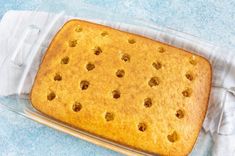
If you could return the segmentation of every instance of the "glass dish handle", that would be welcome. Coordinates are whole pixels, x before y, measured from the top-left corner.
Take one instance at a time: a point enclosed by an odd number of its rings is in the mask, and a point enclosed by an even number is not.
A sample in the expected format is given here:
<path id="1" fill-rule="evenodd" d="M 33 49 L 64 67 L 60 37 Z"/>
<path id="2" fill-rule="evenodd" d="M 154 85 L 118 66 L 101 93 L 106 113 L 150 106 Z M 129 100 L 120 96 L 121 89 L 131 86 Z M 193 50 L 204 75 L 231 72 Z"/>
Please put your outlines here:
<path id="1" fill-rule="evenodd" d="M 29 25 L 26 29 L 17 46 L 16 49 L 11 57 L 11 61 L 16 65 L 20 67 L 24 65 L 25 60 L 27 60 L 27 56 L 28 58 L 30 52 L 31 52 L 32 47 L 37 40 L 39 36 L 40 32 L 40 28 L 36 27 L 38 26 L 33 25 Z M 29 37 L 32 43 L 31 46 L 28 51 L 24 51 L 26 50 L 22 47 L 24 47 L 24 43 L 26 43 L 26 40 L 29 39 Z"/>

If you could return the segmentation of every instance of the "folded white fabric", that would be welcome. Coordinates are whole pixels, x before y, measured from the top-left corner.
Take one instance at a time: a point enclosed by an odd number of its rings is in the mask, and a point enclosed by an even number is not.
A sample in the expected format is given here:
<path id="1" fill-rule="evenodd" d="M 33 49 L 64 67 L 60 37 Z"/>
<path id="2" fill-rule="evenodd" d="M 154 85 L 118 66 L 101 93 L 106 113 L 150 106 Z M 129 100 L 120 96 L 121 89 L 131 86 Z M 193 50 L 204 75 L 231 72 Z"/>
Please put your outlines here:
<path id="1" fill-rule="evenodd" d="M 226 153 L 226 155 L 235 155 L 235 146 L 232 142 L 235 138 L 235 78 L 232 77 L 235 75 L 235 56 L 231 51 L 213 46 L 196 38 L 186 34 L 156 26 L 135 21 L 131 21 L 131 23 L 118 23 L 118 21 L 103 21 L 95 19 L 84 19 L 111 26 L 114 28 L 135 33 L 188 50 L 203 56 L 210 60 L 213 68 L 213 80 L 210 101 L 207 114 L 203 126 L 204 130 L 212 135 L 214 144 L 212 150 L 212 154 L 216 156 L 222 155 Z M 66 21 L 72 17 L 65 16 L 62 14 L 53 14 L 42 12 L 18 11 L 8 11 L 3 18 L 0 25 L 0 81 L 0 96 L 6 96 L 16 94 L 28 94 L 32 85 L 44 52 L 54 35 L 63 24 Z M 196 151 L 200 151 L 198 148 Z"/>

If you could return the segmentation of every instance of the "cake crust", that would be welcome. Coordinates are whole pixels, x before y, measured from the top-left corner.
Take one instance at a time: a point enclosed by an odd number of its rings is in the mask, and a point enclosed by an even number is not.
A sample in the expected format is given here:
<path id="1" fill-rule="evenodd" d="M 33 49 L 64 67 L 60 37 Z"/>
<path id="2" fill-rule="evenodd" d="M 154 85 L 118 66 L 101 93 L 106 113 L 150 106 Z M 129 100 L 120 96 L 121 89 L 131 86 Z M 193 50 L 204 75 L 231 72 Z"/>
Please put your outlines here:
<path id="1" fill-rule="evenodd" d="M 34 82 L 30 95 L 31 102 L 34 108 L 51 117 L 77 128 L 113 141 L 130 147 L 151 153 L 163 155 L 186 155 L 190 153 L 197 138 L 203 122 L 207 109 L 211 85 L 212 73 L 211 65 L 206 59 L 202 57 L 172 46 L 165 44 L 137 35 L 121 31 L 105 26 L 79 20 L 70 20 L 63 26 L 55 36 L 45 54 Z"/>

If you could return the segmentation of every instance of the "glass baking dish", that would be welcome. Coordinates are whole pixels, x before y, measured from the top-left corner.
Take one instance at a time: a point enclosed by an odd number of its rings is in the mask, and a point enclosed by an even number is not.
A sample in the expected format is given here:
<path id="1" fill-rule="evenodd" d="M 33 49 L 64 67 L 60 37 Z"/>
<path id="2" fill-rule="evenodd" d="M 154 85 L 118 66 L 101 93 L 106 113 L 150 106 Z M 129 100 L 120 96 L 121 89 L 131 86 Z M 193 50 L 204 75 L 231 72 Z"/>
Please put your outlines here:
<path id="1" fill-rule="evenodd" d="M 45 125 L 93 143 L 128 155 L 150 155 L 152 154 L 127 147 L 81 130 L 73 128 L 61 122 L 51 118 L 33 108 L 28 97 L 28 93 L 32 85 L 26 80 L 31 69 L 37 70 L 39 64 L 34 65 L 35 58 L 43 57 L 43 53 L 49 44 L 54 35 L 65 22 L 73 18 L 77 18 L 86 20 L 110 26 L 121 30 L 128 31 L 152 38 L 153 39 L 193 52 L 206 57 L 216 66 L 221 66 L 226 69 L 228 69 L 228 64 L 224 63 L 220 58 L 224 58 L 224 56 L 213 57 L 212 52 L 221 51 L 229 51 L 224 48 L 222 50 L 218 47 L 213 45 L 194 36 L 168 28 L 159 26 L 154 23 L 136 18 L 134 19 L 117 13 L 119 11 L 111 13 L 97 7 L 74 1 L 71 1 L 62 8 L 52 8 L 42 4 L 36 9 L 28 13 L 28 16 L 34 17 L 41 13 L 49 13 L 54 16 L 50 20 L 49 24 L 43 32 L 34 26 L 30 25 L 20 38 L 20 41 L 18 46 L 18 50 L 14 51 L 10 59 L 15 65 L 23 68 L 22 72 L 23 72 L 16 86 L 17 91 L 12 94 L 2 96 L 0 93 L 0 106 L 21 115 Z M 23 54 L 20 48 L 34 32 L 34 40 L 30 41 L 36 46 L 29 48 L 29 51 Z M 213 72 L 213 86 L 219 86 L 221 82 L 219 77 L 224 77 L 226 75 L 226 71 L 218 76 L 217 73 Z M 0 63 L 0 71 L 3 70 L 5 62 Z M 194 148 L 200 147 L 200 142 L 197 142 L 197 144 Z M 19 56 L 26 57 L 21 60 L 17 59 Z M 26 63 L 25 65 L 23 59 L 27 59 Z M 227 59 L 230 59 L 230 54 L 228 54 Z M 194 151 L 193 150 L 192 155 L 196 155 Z M 71 7 L 76 4 L 77 7 Z M 206 155 L 209 153 L 203 153 Z"/>

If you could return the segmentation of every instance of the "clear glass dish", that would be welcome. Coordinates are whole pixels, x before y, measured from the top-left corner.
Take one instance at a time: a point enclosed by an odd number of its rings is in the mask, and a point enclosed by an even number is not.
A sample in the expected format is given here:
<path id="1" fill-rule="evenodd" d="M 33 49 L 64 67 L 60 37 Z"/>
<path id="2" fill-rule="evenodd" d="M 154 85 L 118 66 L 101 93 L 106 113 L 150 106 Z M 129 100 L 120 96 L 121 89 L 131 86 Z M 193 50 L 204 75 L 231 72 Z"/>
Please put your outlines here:
<path id="1" fill-rule="evenodd" d="M 54 35 L 65 22 L 74 17 L 91 21 L 114 27 L 120 26 L 119 29 L 132 32 L 133 33 L 137 33 L 160 41 L 204 56 L 210 59 L 211 62 L 214 62 L 214 66 L 221 66 L 226 69 L 230 66 L 223 60 L 224 56 L 213 57 L 212 53 L 222 50 L 220 48 L 198 38 L 194 36 L 173 30 L 173 29 L 162 27 L 148 21 L 141 20 L 137 18 L 135 19 L 119 14 L 118 11 L 110 13 L 100 8 L 82 3 L 79 3 L 75 1 L 71 1 L 62 8 L 53 8 L 42 4 L 36 9 L 29 13 L 28 16 L 34 17 L 38 15 L 38 13 L 43 11 L 52 13 L 53 17 L 46 29 L 39 36 L 41 37 L 36 36 L 31 42 L 37 45 L 33 47 L 26 54 L 21 54 L 20 50 L 13 52 L 10 60 L 22 69 L 23 73 L 16 85 L 17 90 L 13 95 L 9 94 L 9 95 L 0 96 L 0 106 L 21 115 L 50 127 L 88 141 L 114 150 L 129 155 L 149 155 L 151 154 L 136 150 L 131 148 L 99 137 L 81 130 L 73 128 L 65 124 L 47 116 L 34 109 L 29 101 L 27 91 L 30 90 L 31 86 L 26 79 L 30 70 L 34 68 L 38 69 L 38 65 L 34 66 L 34 60 L 39 53 L 42 57 L 44 55 L 40 53 L 40 47 L 45 47 L 42 51 L 46 49 Z M 27 42 L 27 37 L 36 31 L 36 35 L 39 31 L 32 24 L 27 32 L 22 35 L 18 47 L 22 46 L 23 42 Z M 213 73 L 213 86 L 219 86 L 221 82 L 220 78 L 226 76 L 226 71 L 218 76 L 217 73 Z M 24 56 L 27 61 L 17 60 L 17 56 Z M 3 62 L 0 66 L 0 72 L 4 67 Z M 77 6 L 75 10 L 72 6 L 76 4 Z M 132 27 L 135 31 L 131 30 L 127 30 Z M 224 47 L 222 51 L 227 51 Z M 229 60 L 229 53 L 227 59 Z"/>

